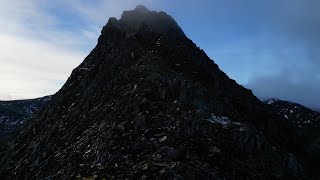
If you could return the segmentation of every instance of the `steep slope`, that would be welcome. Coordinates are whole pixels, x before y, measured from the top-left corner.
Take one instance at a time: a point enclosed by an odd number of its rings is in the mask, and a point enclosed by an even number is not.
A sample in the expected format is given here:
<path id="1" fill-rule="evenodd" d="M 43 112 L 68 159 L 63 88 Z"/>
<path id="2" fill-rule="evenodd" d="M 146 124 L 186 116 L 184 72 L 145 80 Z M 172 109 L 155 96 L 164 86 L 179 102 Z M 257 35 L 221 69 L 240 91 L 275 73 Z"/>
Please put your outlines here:
<path id="1" fill-rule="evenodd" d="M 103 29 L 97 45 L 80 66 L 75 69 L 66 83 L 58 93 L 54 95 L 47 107 L 9 144 L 7 151 L 3 152 L 0 164 L 2 171 L 22 179 L 34 178 L 63 179 L 88 177 L 92 178 L 137 179 L 153 179 L 157 177 L 167 179 L 187 177 L 199 179 L 230 178 L 302 178 L 306 175 L 303 166 L 299 161 L 304 159 L 299 139 L 287 124 L 285 119 L 273 113 L 249 91 L 227 77 L 209 57 L 191 41 L 185 35 L 174 19 L 163 12 L 150 11 L 141 5 L 134 10 L 124 12 L 120 20 L 111 17 Z"/>
<path id="2" fill-rule="evenodd" d="M 7 101 L 0 101 L 0 142 L 4 140 L 13 134 L 15 131 L 17 129 L 23 125 L 27 119 L 31 118 L 33 114 L 39 111 L 41 107 L 49 101 L 51 97 L 47 95 L 47 97 L 40 98 L 27 100 Z"/>

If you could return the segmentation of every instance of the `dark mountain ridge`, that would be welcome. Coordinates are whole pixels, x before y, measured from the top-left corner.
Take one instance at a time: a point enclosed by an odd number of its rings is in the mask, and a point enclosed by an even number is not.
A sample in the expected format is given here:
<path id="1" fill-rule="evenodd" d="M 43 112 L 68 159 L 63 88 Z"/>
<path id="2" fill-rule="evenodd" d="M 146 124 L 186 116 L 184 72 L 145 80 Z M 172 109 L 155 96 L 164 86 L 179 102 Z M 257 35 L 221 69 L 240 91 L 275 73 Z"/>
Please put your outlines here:
<path id="1" fill-rule="evenodd" d="M 19 179 L 39 178 L 54 179 L 95 178 L 126 179 L 151 179 L 155 177 L 167 179 L 181 178 L 212 179 L 220 178 L 233 179 L 275 179 L 285 178 L 300 179 L 306 178 L 308 172 L 304 167 L 306 156 L 299 137 L 284 118 L 274 113 L 255 97 L 250 90 L 246 89 L 227 77 L 210 58 L 189 39 L 185 35 L 173 18 L 163 12 L 150 11 L 140 5 L 134 11 L 125 11 L 119 20 L 111 17 L 101 33 L 97 45 L 85 59 L 81 65 L 75 69 L 61 90 L 53 96 L 50 102 L 15 138 L 1 154 L 0 170 Z"/>
<path id="2" fill-rule="evenodd" d="M 287 119 L 289 119 L 293 126 L 298 129 L 313 129 L 311 128 L 319 129 L 320 127 L 320 113 L 316 111 L 310 109 L 300 104 L 288 101 L 285 101 L 277 99 L 271 98 L 273 99 L 269 99 L 262 101 L 271 107 L 277 113 L 281 115 Z"/>
<path id="3" fill-rule="evenodd" d="M 289 123 L 294 127 L 296 131 L 303 140 L 305 149 L 312 157 L 312 163 L 311 168 L 313 168 L 314 172 L 318 173 L 320 169 L 319 170 L 320 154 L 320 113 L 316 111 L 310 109 L 300 104 L 288 101 L 279 100 L 279 99 L 272 98 L 268 99 L 262 101 L 267 104 L 274 112 L 286 118 L 288 123 Z"/>

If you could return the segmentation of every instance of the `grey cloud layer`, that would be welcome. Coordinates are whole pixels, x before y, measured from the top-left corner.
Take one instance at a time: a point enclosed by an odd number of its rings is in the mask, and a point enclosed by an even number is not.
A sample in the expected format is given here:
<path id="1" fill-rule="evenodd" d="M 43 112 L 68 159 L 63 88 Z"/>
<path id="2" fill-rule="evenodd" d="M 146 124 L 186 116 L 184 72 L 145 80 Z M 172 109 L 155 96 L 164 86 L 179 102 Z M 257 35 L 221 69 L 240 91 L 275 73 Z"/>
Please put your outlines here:
<path id="1" fill-rule="evenodd" d="M 276 1 L 269 1 L 266 6 L 257 6 L 260 11 L 257 22 L 265 32 L 266 36 L 271 37 L 271 40 L 265 42 L 269 47 L 276 63 L 273 65 L 278 67 L 281 71 L 278 73 L 263 74 L 265 75 L 257 74 L 250 77 L 246 86 L 252 89 L 257 96 L 266 97 L 276 97 L 301 103 L 312 108 L 320 108 L 320 50 L 320 10 L 320 1 L 316 0 L 284 0 Z M 260 48 L 266 48 L 265 46 Z"/>

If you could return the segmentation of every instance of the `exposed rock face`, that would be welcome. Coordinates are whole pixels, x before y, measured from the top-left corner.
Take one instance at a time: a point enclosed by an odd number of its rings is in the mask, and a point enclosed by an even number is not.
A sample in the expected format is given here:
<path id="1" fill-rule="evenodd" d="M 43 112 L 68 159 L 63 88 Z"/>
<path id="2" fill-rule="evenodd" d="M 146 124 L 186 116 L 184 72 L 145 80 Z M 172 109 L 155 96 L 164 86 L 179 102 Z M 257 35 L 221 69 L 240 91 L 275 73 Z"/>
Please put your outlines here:
<path id="1" fill-rule="evenodd" d="M 35 178 L 62 179 L 75 178 L 148 179 L 172 179 L 176 178 L 207 179 L 225 178 L 230 179 L 259 179 L 304 178 L 306 174 L 303 167 L 299 140 L 284 118 L 274 114 L 248 90 L 227 77 L 209 57 L 190 40 L 186 36 L 174 20 L 163 12 L 151 12 L 142 6 L 134 10 L 124 12 L 120 20 L 111 18 L 103 29 L 97 45 L 80 66 L 75 69 L 64 86 L 52 99 L 46 108 L 34 118 L 32 122 L 8 145 L 8 150 L 3 152 L 0 164 L 0 169 L 21 179 Z"/>
<path id="2" fill-rule="evenodd" d="M 12 135 L 16 130 L 17 129 L 24 125 L 27 119 L 31 118 L 33 114 L 37 112 L 49 101 L 51 97 L 47 95 L 47 97 L 40 98 L 27 100 L 9 101 L 0 101 L 0 142 L 6 139 Z"/>

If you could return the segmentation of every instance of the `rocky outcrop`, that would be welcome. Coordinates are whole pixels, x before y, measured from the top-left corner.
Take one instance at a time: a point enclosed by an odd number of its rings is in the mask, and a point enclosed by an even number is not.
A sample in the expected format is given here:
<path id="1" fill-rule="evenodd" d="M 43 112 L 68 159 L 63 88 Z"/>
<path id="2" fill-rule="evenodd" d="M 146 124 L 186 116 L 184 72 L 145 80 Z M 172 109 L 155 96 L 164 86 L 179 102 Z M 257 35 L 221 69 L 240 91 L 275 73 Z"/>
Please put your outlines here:
<path id="1" fill-rule="evenodd" d="M 132 11 L 126 11 L 119 20 L 111 18 L 103 29 L 97 45 L 80 66 L 75 69 L 66 83 L 50 102 L 14 140 L 8 144 L 7 151 L 2 152 L 0 169 L 20 179 L 38 178 L 55 179 L 95 178 L 120 179 L 176 179 L 215 179 L 219 178 L 234 179 L 302 179 L 307 176 L 303 163 L 303 152 L 298 137 L 287 124 L 285 119 L 273 113 L 249 91 L 227 77 L 209 57 L 190 40 L 184 34 L 173 18 L 162 12 L 150 11 L 141 6 Z"/>

